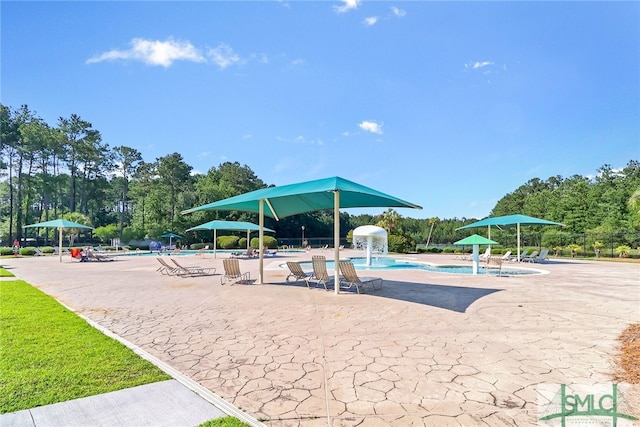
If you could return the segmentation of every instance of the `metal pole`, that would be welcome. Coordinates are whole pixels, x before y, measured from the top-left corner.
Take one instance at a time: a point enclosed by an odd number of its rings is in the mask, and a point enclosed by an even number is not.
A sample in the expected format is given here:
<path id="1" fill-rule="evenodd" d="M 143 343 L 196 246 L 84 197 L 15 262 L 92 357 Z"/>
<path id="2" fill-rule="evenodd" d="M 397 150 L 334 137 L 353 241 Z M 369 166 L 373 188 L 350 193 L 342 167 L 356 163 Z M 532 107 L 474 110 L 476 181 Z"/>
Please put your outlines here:
<path id="1" fill-rule="evenodd" d="M 334 192 L 334 266 L 334 291 L 336 295 L 339 294 L 340 282 L 339 259 L 340 226 L 340 218 L 339 214 L 340 200 L 340 191 L 336 190 Z"/>

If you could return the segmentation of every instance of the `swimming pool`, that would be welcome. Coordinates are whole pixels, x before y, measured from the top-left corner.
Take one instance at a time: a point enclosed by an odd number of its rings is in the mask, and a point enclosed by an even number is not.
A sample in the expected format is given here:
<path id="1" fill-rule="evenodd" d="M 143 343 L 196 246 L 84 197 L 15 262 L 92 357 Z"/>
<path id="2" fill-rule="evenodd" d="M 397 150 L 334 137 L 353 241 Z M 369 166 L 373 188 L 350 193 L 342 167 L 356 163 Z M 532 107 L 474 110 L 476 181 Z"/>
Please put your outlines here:
<path id="1" fill-rule="evenodd" d="M 344 258 L 353 262 L 357 270 L 368 271 L 385 270 L 383 271 L 409 269 L 422 270 L 432 272 L 455 274 L 467 274 L 469 275 L 473 273 L 471 265 L 440 265 L 412 260 L 399 258 L 387 257 L 382 257 L 372 260 L 372 265 L 366 265 L 366 258 Z M 503 266 L 500 275 L 505 276 L 544 274 L 545 272 L 541 270 L 526 268 L 507 266 Z M 304 269 L 312 270 L 312 261 L 304 261 L 300 263 Z M 333 261 L 327 261 L 327 269 L 334 269 L 335 266 Z M 498 270 L 491 268 L 488 272 L 489 275 L 498 275 Z M 481 265 L 478 270 L 478 274 L 485 274 L 485 268 Z"/>

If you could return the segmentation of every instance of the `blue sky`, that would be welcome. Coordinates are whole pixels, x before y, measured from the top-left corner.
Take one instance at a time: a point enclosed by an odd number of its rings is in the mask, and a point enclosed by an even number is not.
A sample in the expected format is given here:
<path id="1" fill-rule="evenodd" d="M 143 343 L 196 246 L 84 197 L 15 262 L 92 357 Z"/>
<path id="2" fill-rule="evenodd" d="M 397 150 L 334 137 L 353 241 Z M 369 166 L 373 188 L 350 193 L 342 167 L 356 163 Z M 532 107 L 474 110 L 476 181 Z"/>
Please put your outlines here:
<path id="1" fill-rule="evenodd" d="M 422 211 L 399 209 L 400 215 L 416 218 L 484 218 L 501 197 L 533 178 L 546 179 L 551 176 L 593 175 L 605 163 L 617 169 L 640 157 L 640 2 L 399 2 L 350 0 L 346 1 L 50 2 L 1 1 L 1 103 L 16 108 L 25 103 L 50 125 L 75 113 L 93 124 L 110 146 L 126 145 L 138 149 L 146 162 L 176 151 L 199 173 L 228 160 L 249 166 L 266 184 L 280 185 L 337 175 L 423 206 Z M 377 213 L 382 210 L 350 210 L 350 214 Z"/>

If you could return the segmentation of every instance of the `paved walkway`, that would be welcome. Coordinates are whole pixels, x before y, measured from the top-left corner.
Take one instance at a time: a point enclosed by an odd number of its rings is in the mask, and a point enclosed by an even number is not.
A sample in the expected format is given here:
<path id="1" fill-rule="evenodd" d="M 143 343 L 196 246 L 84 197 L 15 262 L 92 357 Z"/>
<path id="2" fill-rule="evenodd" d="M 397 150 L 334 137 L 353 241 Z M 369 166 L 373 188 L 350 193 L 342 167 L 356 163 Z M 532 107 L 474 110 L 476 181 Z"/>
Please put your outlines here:
<path id="1" fill-rule="evenodd" d="M 317 249 L 309 254 L 285 254 L 266 260 L 265 285 L 220 286 L 220 275 L 195 278 L 167 277 L 155 271 L 159 264 L 153 257 L 122 257 L 111 263 L 76 263 L 67 258 L 61 263 L 54 257 L 2 260 L 17 275 L 107 329 L 129 341 L 252 416 L 270 426 L 537 425 L 540 416 L 539 391 L 540 385 L 612 383 L 618 335 L 628 324 L 640 322 L 640 264 L 556 260 L 536 267 L 549 274 L 501 277 L 455 275 L 414 270 L 375 271 L 386 280 L 382 290 L 362 295 L 309 289 L 302 283 L 286 284 L 284 262 L 323 253 Z M 620 385 L 627 403 L 639 414 L 638 386 Z M 222 268 L 222 259 L 182 257 L 183 263 Z M 447 255 L 416 255 L 422 261 L 465 264 Z M 241 269 L 257 277 L 258 260 L 241 260 Z"/>

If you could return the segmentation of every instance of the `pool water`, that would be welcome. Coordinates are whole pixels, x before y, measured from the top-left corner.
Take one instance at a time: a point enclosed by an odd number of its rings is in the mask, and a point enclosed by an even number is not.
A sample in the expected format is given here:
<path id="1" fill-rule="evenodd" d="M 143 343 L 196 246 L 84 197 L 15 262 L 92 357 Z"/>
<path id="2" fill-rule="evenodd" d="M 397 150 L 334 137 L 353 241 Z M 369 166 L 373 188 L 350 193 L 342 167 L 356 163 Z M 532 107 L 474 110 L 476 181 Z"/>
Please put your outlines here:
<path id="1" fill-rule="evenodd" d="M 369 271 L 384 270 L 396 270 L 411 269 L 442 273 L 457 274 L 473 274 L 472 265 L 439 265 L 389 257 L 383 257 L 372 260 L 372 265 L 366 265 L 366 258 L 349 258 L 357 270 Z M 502 276 L 542 274 L 539 270 L 506 266 L 503 265 L 500 275 Z M 312 263 L 304 261 L 300 264 L 306 269 L 312 269 Z M 333 261 L 327 261 L 327 269 L 334 269 L 335 265 Z M 489 275 L 498 275 L 498 270 L 491 268 L 488 272 Z M 485 268 L 480 266 L 478 270 L 478 274 L 485 274 Z"/>

